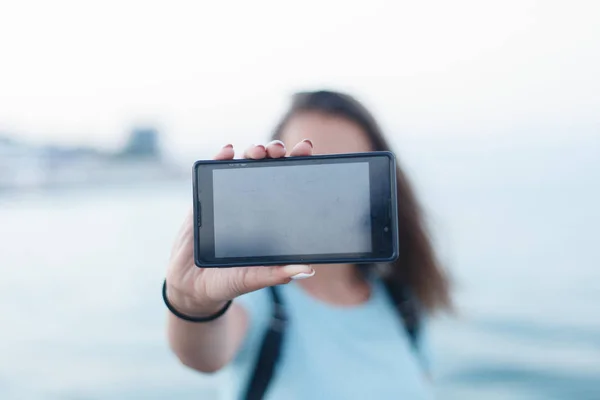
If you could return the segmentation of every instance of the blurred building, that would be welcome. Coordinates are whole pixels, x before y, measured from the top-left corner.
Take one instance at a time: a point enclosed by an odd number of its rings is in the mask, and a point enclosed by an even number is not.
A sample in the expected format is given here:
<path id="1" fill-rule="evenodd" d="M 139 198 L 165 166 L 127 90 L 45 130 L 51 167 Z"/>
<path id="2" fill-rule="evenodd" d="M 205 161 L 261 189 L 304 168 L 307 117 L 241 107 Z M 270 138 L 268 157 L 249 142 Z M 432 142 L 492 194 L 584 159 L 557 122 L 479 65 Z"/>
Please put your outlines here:
<path id="1" fill-rule="evenodd" d="M 121 157 L 134 158 L 154 159 L 156 160 L 160 158 L 161 152 L 159 138 L 159 134 L 157 130 L 153 128 L 137 128 L 132 131 L 126 144 L 122 151 L 117 154 Z"/>
<path id="2" fill-rule="evenodd" d="M 181 166 L 165 161 L 163 157 L 158 129 L 150 128 L 135 128 L 129 135 L 123 148 L 114 152 L 102 151 L 93 147 L 82 147 L 51 144 L 43 145 L 35 145 L 20 142 L 7 135 L 0 135 L 0 191 L 81 186 L 85 185 L 130 184 L 177 179 L 187 176 Z"/>

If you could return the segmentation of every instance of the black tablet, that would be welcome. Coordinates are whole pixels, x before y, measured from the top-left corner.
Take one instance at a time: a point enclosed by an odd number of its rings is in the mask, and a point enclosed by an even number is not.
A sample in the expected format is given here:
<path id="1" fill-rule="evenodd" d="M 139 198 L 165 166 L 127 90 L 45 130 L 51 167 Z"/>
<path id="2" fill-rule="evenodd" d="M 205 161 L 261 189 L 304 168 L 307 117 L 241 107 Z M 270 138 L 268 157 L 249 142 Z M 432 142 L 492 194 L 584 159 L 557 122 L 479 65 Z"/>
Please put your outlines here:
<path id="1" fill-rule="evenodd" d="M 390 262 L 398 258 L 398 230 L 395 156 L 390 152 L 370 152 L 366 153 L 341 154 L 256 160 L 197 161 L 193 166 L 194 242 L 195 264 L 200 267 L 227 267 L 265 265 Z"/>

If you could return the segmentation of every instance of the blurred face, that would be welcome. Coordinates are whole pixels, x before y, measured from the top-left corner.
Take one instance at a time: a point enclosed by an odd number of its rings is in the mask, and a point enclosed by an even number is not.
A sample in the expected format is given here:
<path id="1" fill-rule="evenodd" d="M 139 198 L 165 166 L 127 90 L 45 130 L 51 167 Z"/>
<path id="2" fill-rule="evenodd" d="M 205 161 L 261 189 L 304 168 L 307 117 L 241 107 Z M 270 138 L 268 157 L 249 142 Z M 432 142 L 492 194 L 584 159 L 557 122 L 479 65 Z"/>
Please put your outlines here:
<path id="1" fill-rule="evenodd" d="M 285 144 L 287 149 L 292 149 L 295 144 L 305 139 L 311 140 L 314 146 L 314 154 L 324 154 L 347 153 L 366 152 L 372 150 L 367 134 L 359 125 L 343 117 L 332 116 L 315 112 L 300 113 L 292 117 L 283 128 L 281 139 Z"/>

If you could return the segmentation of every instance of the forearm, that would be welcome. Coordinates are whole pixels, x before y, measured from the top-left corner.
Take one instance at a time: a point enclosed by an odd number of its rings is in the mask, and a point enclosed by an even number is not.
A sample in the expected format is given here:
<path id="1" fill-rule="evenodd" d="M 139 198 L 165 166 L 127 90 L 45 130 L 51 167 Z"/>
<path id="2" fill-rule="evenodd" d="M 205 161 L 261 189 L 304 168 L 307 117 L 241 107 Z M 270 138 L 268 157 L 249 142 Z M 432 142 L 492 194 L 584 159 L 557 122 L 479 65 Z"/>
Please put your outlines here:
<path id="1" fill-rule="evenodd" d="M 184 365 L 202 372 L 215 372 L 225 366 L 234 357 L 246 331 L 246 314 L 240 306 L 234 303 L 225 314 L 213 321 L 202 323 L 189 322 L 181 319 L 169 312 L 168 317 L 168 338 L 170 347 Z M 217 305 L 205 308 L 202 315 L 209 315 L 221 309 Z M 195 314 L 199 316 L 200 312 Z"/>

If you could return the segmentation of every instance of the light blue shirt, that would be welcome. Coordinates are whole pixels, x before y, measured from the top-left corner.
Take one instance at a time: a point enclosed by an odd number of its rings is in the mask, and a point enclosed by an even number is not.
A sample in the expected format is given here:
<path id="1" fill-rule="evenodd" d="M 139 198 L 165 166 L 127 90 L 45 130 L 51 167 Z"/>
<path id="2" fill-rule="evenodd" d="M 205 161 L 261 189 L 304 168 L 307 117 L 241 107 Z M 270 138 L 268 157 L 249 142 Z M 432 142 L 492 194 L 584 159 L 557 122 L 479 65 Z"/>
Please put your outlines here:
<path id="1" fill-rule="evenodd" d="M 380 400 L 417 399 L 429 399 L 433 397 L 433 389 L 426 375 L 429 368 L 426 340 L 421 332 L 418 352 L 414 351 L 398 313 L 394 310 L 382 284 L 375 282 L 369 301 L 354 307 L 338 307 L 327 304 L 311 297 L 294 282 L 280 287 L 289 320 L 285 334 L 280 361 L 265 397 L 266 400 L 325 399 L 329 400 L 376 399 Z M 261 342 L 269 322 L 272 308 L 270 295 L 267 290 L 260 290 L 240 297 L 237 301 L 248 311 L 250 322 L 248 333 L 240 351 L 231 365 L 235 393 L 243 393 L 258 354 Z"/>

